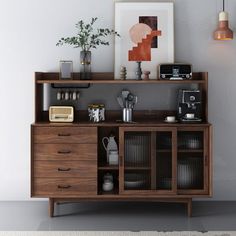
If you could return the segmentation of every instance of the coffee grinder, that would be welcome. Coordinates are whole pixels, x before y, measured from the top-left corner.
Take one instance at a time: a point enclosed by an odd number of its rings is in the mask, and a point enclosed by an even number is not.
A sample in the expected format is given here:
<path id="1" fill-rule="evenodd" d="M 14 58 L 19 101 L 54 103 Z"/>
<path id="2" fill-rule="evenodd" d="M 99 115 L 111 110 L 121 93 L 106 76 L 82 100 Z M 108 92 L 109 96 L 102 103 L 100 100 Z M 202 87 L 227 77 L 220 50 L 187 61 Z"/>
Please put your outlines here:
<path id="1" fill-rule="evenodd" d="M 180 89 L 178 95 L 178 103 L 177 112 L 179 121 L 182 122 L 190 123 L 197 122 L 201 122 L 202 120 L 202 108 L 201 95 L 201 91 L 199 90 L 192 90 L 190 89 L 186 90 L 184 89 Z"/>

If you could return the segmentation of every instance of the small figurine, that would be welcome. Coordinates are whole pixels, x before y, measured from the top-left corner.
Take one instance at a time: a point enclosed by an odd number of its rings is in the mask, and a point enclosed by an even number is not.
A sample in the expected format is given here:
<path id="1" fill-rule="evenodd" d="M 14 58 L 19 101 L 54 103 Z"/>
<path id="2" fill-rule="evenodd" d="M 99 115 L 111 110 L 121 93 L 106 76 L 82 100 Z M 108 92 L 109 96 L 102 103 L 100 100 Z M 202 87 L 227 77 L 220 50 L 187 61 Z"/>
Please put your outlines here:
<path id="1" fill-rule="evenodd" d="M 121 80 L 125 80 L 127 75 L 127 72 L 126 67 L 122 66 L 121 65 L 120 74 L 120 78 Z"/>
<path id="2" fill-rule="evenodd" d="M 144 80 L 149 80 L 150 71 L 145 71 L 143 72 L 144 74 Z"/>

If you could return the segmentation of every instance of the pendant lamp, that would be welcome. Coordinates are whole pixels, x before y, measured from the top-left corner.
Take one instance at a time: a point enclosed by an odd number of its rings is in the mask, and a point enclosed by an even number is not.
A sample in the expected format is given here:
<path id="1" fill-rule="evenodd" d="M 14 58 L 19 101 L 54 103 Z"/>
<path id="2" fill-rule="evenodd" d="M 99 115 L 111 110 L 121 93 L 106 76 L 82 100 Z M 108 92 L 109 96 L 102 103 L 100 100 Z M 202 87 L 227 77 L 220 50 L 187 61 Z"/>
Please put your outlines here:
<path id="1" fill-rule="evenodd" d="M 229 27 L 228 14 L 225 10 L 225 0 L 223 0 L 223 12 L 222 10 L 219 14 L 219 20 L 218 27 L 214 33 L 214 39 L 217 40 L 232 40 L 233 38 L 233 32 Z"/>

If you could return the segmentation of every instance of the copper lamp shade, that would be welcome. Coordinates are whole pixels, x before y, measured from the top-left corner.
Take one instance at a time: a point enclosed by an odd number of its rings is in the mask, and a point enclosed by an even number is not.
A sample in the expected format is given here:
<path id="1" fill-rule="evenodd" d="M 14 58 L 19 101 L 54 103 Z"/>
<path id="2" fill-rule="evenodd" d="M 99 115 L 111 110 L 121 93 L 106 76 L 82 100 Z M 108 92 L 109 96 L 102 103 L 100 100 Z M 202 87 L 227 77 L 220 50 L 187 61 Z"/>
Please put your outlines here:
<path id="1" fill-rule="evenodd" d="M 233 31 L 229 28 L 228 13 L 224 11 L 223 11 L 219 13 L 219 22 L 218 27 L 214 33 L 214 39 L 217 40 L 232 40 L 233 38 Z"/>

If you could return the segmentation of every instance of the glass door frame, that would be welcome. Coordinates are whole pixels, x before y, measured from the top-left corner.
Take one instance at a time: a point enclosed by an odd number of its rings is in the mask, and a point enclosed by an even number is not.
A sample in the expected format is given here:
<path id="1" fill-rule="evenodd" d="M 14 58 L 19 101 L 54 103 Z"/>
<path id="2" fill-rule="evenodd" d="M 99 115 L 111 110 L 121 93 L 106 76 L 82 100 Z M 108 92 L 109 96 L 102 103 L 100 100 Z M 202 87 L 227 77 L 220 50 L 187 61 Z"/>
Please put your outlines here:
<path id="1" fill-rule="evenodd" d="M 210 138 L 210 131 L 208 127 L 189 127 L 185 126 L 187 127 L 178 127 L 177 130 L 177 134 L 178 136 L 178 132 L 203 132 L 203 169 L 203 189 L 177 189 L 177 194 L 180 195 L 209 195 L 210 193 L 209 189 L 210 183 L 210 179 L 211 179 L 210 175 L 211 175 L 210 169 L 211 163 L 211 156 L 210 149 L 211 151 Z M 178 160 L 178 146 L 177 148 L 177 162 Z"/>
<path id="2" fill-rule="evenodd" d="M 177 127 L 119 127 L 119 154 L 120 158 L 119 165 L 119 194 L 129 194 L 138 195 L 142 194 L 155 195 L 177 195 Z M 125 180 L 124 178 L 125 172 L 125 132 L 150 132 L 151 138 L 151 190 L 125 190 L 124 184 Z M 157 182 L 156 179 L 156 132 L 171 132 L 172 136 L 172 182 L 172 186 L 171 190 L 160 190 L 156 189 Z"/>

